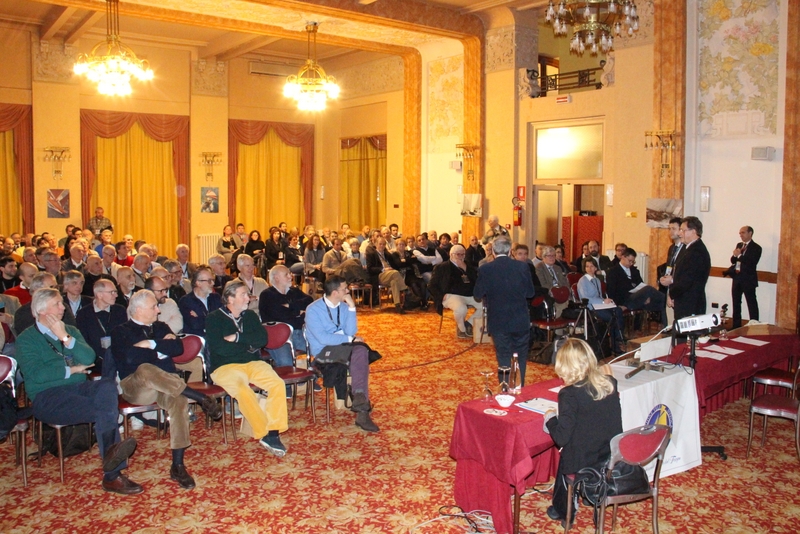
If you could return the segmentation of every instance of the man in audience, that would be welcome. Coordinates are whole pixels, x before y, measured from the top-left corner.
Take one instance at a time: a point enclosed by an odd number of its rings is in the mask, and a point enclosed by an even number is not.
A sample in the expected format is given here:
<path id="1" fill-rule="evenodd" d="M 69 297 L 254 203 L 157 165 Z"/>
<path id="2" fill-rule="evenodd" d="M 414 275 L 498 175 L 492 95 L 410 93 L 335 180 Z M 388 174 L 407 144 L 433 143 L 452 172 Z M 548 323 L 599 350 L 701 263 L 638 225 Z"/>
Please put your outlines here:
<path id="1" fill-rule="evenodd" d="M 42 253 L 42 263 L 44 267 L 44 271 L 54 275 L 59 282 L 61 277 L 61 262 L 57 254 L 53 250 L 48 248 Z"/>
<path id="2" fill-rule="evenodd" d="M 147 256 L 149 260 L 148 268 L 147 272 L 149 273 L 155 268 L 160 266 L 157 260 L 158 258 L 157 251 L 152 244 L 144 244 L 139 247 L 139 254 L 143 254 Z"/>
<path id="3" fill-rule="evenodd" d="M 128 318 L 125 308 L 116 304 L 117 289 L 114 283 L 107 279 L 98 279 L 95 283 L 93 288 L 94 298 L 91 305 L 83 306 L 76 315 L 76 323 L 78 328 L 86 341 L 93 349 L 96 357 L 95 362 L 95 370 L 103 374 L 103 365 L 106 351 L 111 345 L 111 333 L 114 328 L 126 322 Z"/>
<path id="4" fill-rule="evenodd" d="M 83 245 L 74 241 L 69 250 L 69 258 L 63 261 L 60 266 L 60 270 L 63 272 L 72 271 L 70 270 L 82 271 L 84 267 L 84 250 Z"/>
<path id="5" fill-rule="evenodd" d="M 437 250 L 442 258 L 443 262 L 449 261 L 449 255 L 451 247 L 452 247 L 450 234 L 444 232 L 439 238 L 439 242 L 437 246 Z"/>
<path id="6" fill-rule="evenodd" d="M 226 262 L 224 257 L 220 254 L 215 254 L 208 258 L 208 263 L 214 275 L 214 291 L 220 295 L 222 294 L 225 286 L 232 278 L 227 274 L 226 269 L 227 262 Z"/>
<path id="7" fill-rule="evenodd" d="M 81 308 L 91 305 L 92 299 L 82 294 L 85 282 L 84 276 L 80 271 L 72 270 L 63 274 L 63 288 L 65 309 L 64 320 L 68 324 L 76 324 L 76 318 L 77 314 Z"/>
<path id="8" fill-rule="evenodd" d="M 345 254 L 342 247 L 342 240 L 336 237 L 333 241 L 331 250 L 327 251 L 323 257 L 322 266 L 322 270 L 326 276 L 333 274 L 340 266 L 346 258 Z"/>
<path id="9" fill-rule="evenodd" d="M 355 305 L 344 279 L 334 275 L 326 279 L 324 286 L 325 292 L 324 297 L 310 304 L 306 310 L 306 334 L 308 339 L 310 353 L 317 358 L 317 365 L 327 379 L 326 384 L 331 382 L 330 375 L 343 364 L 349 367 L 353 397 L 351 410 L 357 413 L 355 424 L 367 432 L 378 432 L 379 428 L 371 419 L 370 414 L 372 407 L 369 400 L 369 352 L 361 337 L 357 336 L 357 322 Z M 346 343 L 354 343 L 348 357 L 338 362 L 324 363 L 330 356 L 331 348 Z M 342 383 L 340 379 L 333 382 Z"/>
<path id="10" fill-rule="evenodd" d="M 359 249 L 361 255 L 362 265 L 366 268 L 366 262 L 367 252 L 370 248 L 374 249 L 378 238 L 381 236 L 379 229 L 375 229 L 370 232 L 370 238 L 362 242 Z"/>
<path id="11" fill-rule="evenodd" d="M 31 294 L 29 290 L 30 285 L 35 275 L 39 273 L 38 267 L 32 263 L 24 262 L 19 267 L 18 272 L 20 279 L 20 284 L 8 289 L 3 293 L 11 296 L 16 297 L 22 306 L 23 305 L 31 302 Z"/>
<path id="12" fill-rule="evenodd" d="M 133 236 L 129 234 L 123 235 L 123 241 L 125 242 L 127 251 L 130 256 L 134 256 L 137 252 L 134 241 Z"/>
<path id="13" fill-rule="evenodd" d="M 222 306 L 221 296 L 214 292 L 214 275 L 209 266 L 201 265 L 196 270 L 191 280 L 192 291 L 182 298 L 178 304 L 183 320 L 183 333 L 205 337 L 206 321 L 207 315 Z"/>
<path id="14" fill-rule="evenodd" d="M 762 247 L 752 240 L 753 228 L 749 226 L 743 226 L 739 231 L 741 242 L 735 247 L 731 260 L 731 266 L 726 273 L 732 277 L 733 329 L 742 327 L 742 295 L 744 295 L 748 306 L 749 319 L 757 321 L 759 317 L 759 311 L 756 293 L 758 282 L 757 266 L 762 253 Z"/>
<path id="15" fill-rule="evenodd" d="M 401 294 L 408 289 L 405 284 L 404 277 L 398 270 L 400 265 L 395 262 L 395 257 L 387 250 L 385 238 L 378 237 L 375 244 L 375 248 L 368 248 L 367 253 L 367 271 L 370 276 L 373 289 L 373 293 L 379 293 L 379 284 L 390 289 L 394 305 L 397 312 L 401 314 L 405 313 L 402 305 Z M 380 303 L 380 295 L 378 294 L 377 302 Z M 373 295 L 373 302 L 377 299 Z"/>
<path id="16" fill-rule="evenodd" d="M 547 245 L 545 243 L 537 241 L 534 251 L 534 257 L 532 258 L 532 262 L 535 267 L 538 267 L 543 261 L 543 253 L 544 249 Z M 587 245 L 587 252 L 588 250 L 588 243 Z"/>
<path id="17" fill-rule="evenodd" d="M 425 311 L 429 308 L 426 300 L 426 292 L 427 290 L 422 278 L 418 272 L 418 267 L 419 263 L 411 251 L 407 249 L 405 240 L 401 238 L 396 240 L 396 250 L 392 253 L 396 263 L 399 267 L 399 272 L 403 275 L 405 284 L 409 288 L 420 304 L 420 310 Z M 407 293 L 406 300 L 406 308 L 409 309 L 409 296 Z"/>
<path id="18" fill-rule="evenodd" d="M 103 265 L 102 264 L 103 273 L 116 278 L 117 269 L 121 266 L 116 261 L 116 247 L 111 245 L 107 245 L 103 247 L 101 256 Z"/>
<path id="19" fill-rule="evenodd" d="M 167 325 L 157 320 L 159 312 L 158 302 L 150 291 L 139 291 L 131 298 L 128 309 L 129 320 L 111 331 L 111 347 L 120 381 L 123 398 L 130 403 L 144 405 L 154 403 L 167 412 L 170 423 L 170 447 L 172 451 L 172 463 L 169 477 L 178 483 L 181 488 L 190 489 L 195 488 L 195 482 L 184 466 L 184 451 L 190 445 L 189 430 L 188 399 L 197 402 L 210 417 L 217 420 L 222 416 L 221 408 L 215 399 L 206 396 L 188 387 L 178 374 L 171 358 L 183 354 L 183 344 L 171 331 Z"/>
<path id="20" fill-rule="evenodd" d="M 483 317 L 482 305 L 474 297 L 474 286 L 477 279 L 477 269 L 465 263 L 466 252 L 463 246 L 457 244 L 451 248 L 449 261 L 444 262 L 435 266 L 429 287 L 438 312 L 442 313 L 444 308 L 452 309 L 456 323 L 458 338 L 471 338 L 473 331 L 472 320 Z M 470 320 L 465 321 L 469 306 L 476 310 Z"/>
<path id="21" fill-rule="evenodd" d="M 113 277 L 103 272 L 103 263 L 100 257 L 93 253 L 87 257 L 84 272 L 85 283 L 82 294 L 91 297 L 93 296 L 93 292 L 94 284 L 100 279 L 105 279 L 115 284 Z"/>
<path id="22" fill-rule="evenodd" d="M 662 326 L 666 325 L 665 308 L 665 296 L 652 286 L 644 285 L 640 273 L 635 266 L 636 252 L 633 248 L 627 248 L 620 260 L 619 264 L 608 271 L 606 279 L 608 297 L 612 299 L 623 311 L 627 309 L 636 310 L 645 310 L 659 313 Z"/>
<path id="23" fill-rule="evenodd" d="M 245 226 L 241 223 L 238 223 L 236 227 L 236 232 L 232 236 L 234 243 L 237 248 L 242 248 L 247 242 L 248 236 L 245 230 Z"/>
<path id="24" fill-rule="evenodd" d="M 149 277 L 148 273 L 150 266 L 150 257 L 146 254 L 140 252 L 134 257 L 134 261 L 131 267 L 134 274 L 134 279 L 136 287 L 140 289 L 144 288 L 146 279 Z"/>
<path id="25" fill-rule="evenodd" d="M 432 275 L 433 268 L 444 260 L 436 249 L 429 247 L 428 233 L 423 233 L 418 236 L 416 241 L 417 245 L 413 252 L 415 257 L 419 263 L 419 270 L 426 284 L 429 283 Z"/>
<path id="26" fill-rule="evenodd" d="M 9 237 L 2 239 L 3 246 L 1 256 L 6 257 L 12 257 L 16 251 L 16 247 L 15 243 L 13 239 Z"/>
<path id="27" fill-rule="evenodd" d="M 35 319 L 33 314 L 31 300 L 20 306 L 14 314 L 13 327 L 14 331 L 17 336 L 30 327 L 34 325 Z M 55 277 L 51 274 L 46 272 L 36 273 L 30 284 L 30 292 L 31 298 L 38 291 L 42 289 L 59 289 Z M 64 315 L 63 321 L 70 326 L 75 326 L 75 322 L 73 317 Z"/>
<path id="28" fill-rule="evenodd" d="M 169 259 L 162 264 L 163 268 L 167 270 L 169 277 L 164 279 L 169 283 L 169 297 L 177 302 L 191 290 L 191 286 L 188 280 L 183 279 L 183 272 L 179 263 L 177 260 Z"/>
<path id="29" fill-rule="evenodd" d="M 109 246 L 113 246 L 113 232 L 109 229 L 105 229 L 101 231 L 99 242 L 101 242 L 94 248 L 100 256 L 104 247 Z"/>
<path id="30" fill-rule="evenodd" d="M 151 276 L 145 283 L 145 289 L 153 293 L 159 306 L 160 311 L 159 320 L 169 326 L 173 333 L 178 334 L 182 333 L 184 326 L 183 317 L 177 303 L 168 296 L 168 284 L 164 279 L 158 276 Z"/>
<path id="31" fill-rule="evenodd" d="M 63 248 L 65 245 L 67 238 L 72 235 L 72 232 L 76 225 L 72 224 L 67 224 L 65 228 L 65 236 L 59 239 L 57 243 L 58 248 Z"/>
<path id="32" fill-rule="evenodd" d="M 20 284 L 20 280 L 17 275 L 18 269 L 16 261 L 10 256 L 5 256 L 0 259 L 0 293 L 4 293 L 5 291 L 17 286 Z"/>
<path id="33" fill-rule="evenodd" d="M 600 246 L 598 241 L 594 240 L 590 240 L 588 245 L 589 247 L 589 254 L 593 257 L 603 273 L 598 272 L 598 276 L 603 278 L 602 274 L 607 272 L 612 267 L 611 261 L 607 256 L 600 254 Z"/>
<path id="34" fill-rule="evenodd" d="M 541 287 L 545 289 L 552 295 L 552 288 L 559 287 L 569 288 L 569 284 L 565 274 L 556 264 L 556 255 L 554 247 L 548 246 L 544 246 L 542 250 L 542 262 L 535 267 L 535 272 Z M 568 307 L 568 300 L 562 303 L 552 302 L 555 307 L 555 316 L 559 317 L 564 309 Z"/>
<path id="35" fill-rule="evenodd" d="M 611 267 L 616 266 L 619 262 L 624 252 L 628 247 L 625 243 L 616 243 L 615 246 L 615 256 L 611 260 Z"/>
<path id="36" fill-rule="evenodd" d="M 240 254 L 237 260 L 237 266 L 239 273 L 237 278 L 228 283 L 229 285 L 238 280 L 244 284 L 248 291 L 249 299 L 249 309 L 257 312 L 259 304 L 259 296 L 268 286 L 266 281 L 262 278 L 254 276 L 255 270 L 254 262 L 252 257 L 246 254 Z"/>
<path id="37" fill-rule="evenodd" d="M 22 262 L 27 262 L 37 266 L 36 247 L 23 247 L 22 256 Z"/>
<path id="38" fill-rule="evenodd" d="M 402 239 L 402 235 L 399 231 L 399 226 L 395 223 L 393 223 L 389 225 L 390 234 L 393 240 L 395 240 Z"/>
<path id="39" fill-rule="evenodd" d="M 119 291 L 117 299 L 117 303 L 127 309 L 128 304 L 130 299 L 133 295 L 135 288 L 135 280 L 133 270 L 129 267 L 118 267 L 116 278 Z"/>
<path id="40" fill-rule="evenodd" d="M 86 343 L 78 329 L 64 324 L 62 320 L 64 305 L 60 294 L 54 289 L 39 290 L 31 308 L 37 324 L 18 337 L 16 345 L 16 355 L 25 378 L 26 395 L 33 401 L 34 416 L 45 423 L 66 425 L 93 423 L 104 470 L 102 486 L 105 491 L 128 495 L 141 493 L 144 489 L 121 473 L 127 466 L 126 461 L 136 448 L 136 441 L 132 437 L 120 442 L 118 420 L 118 395 L 116 381 L 109 379 L 87 381 L 86 377 L 95 360 L 95 355 L 91 347 Z"/>
<path id="41" fill-rule="evenodd" d="M 305 310 L 313 301 L 312 297 L 292 285 L 292 275 L 288 268 L 282 265 L 278 265 L 269 270 L 269 277 L 270 287 L 261 293 L 259 300 L 259 312 L 262 323 L 277 322 L 289 324 L 293 329 L 291 340 L 295 350 L 306 351 L 306 344 L 302 329 L 305 321 Z M 290 346 L 286 344 L 278 349 L 270 349 L 269 352 L 276 366 L 292 366 L 294 360 Z M 288 399 L 291 395 L 291 389 L 288 385 L 286 389 Z"/>
<path id="42" fill-rule="evenodd" d="M 191 278 L 197 268 L 197 264 L 195 263 L 189 262 L 190 252 L 189 246 L 185 244 L 179 244 L 176 249 L 176 255 L 182 271 L 182 277 L 187 280 Z"/>
<path id="43" fill-rule="evenodd" d="M 673 307 L 675 320 L 694 315 L 701 315 L 706 313 L 706 303 L 705 288 L 710 272 L 711 267 L 710 256 L 706 247 L 702 240 L 703 224 L 697 217 L 691 216 L 681 220 L 681 234 L 685 250 L 679 255 L 673 274 L 661 278 L 661 283 L 669 288 L 669 297 L 667 303 Z"/>
<path id="44" fill-rule="evenodd" d="M 115 248 L 116 254 L 114 261 L 117 265 L 121 266 L 130 267 L 133 263 L 133 257 L 129 255 L 129 248 L 126 241 L 120 241 L 115 244 Z"/>
<path id="45" fill-rule="evenodd" d="M 482 240 L 482 243 L 485 244 L 491 241 L 500 236 L 508 236 L 508 230 L 499 224 L 499 217 L 496 215 L 490 215 L 487 221 L 488 228 Z"/>
<path id="46" fill-rule="evenodd" d="M 477 279 L 474 290 L 474 297 L 486 305 L 488 314 L 487 321 L 488 330 L 493 338 L 498 366 L 503 367 L 510 367 L 513 354 L 517 354 L 520 368 L 521 384 L 524 384 L 530 334 L 530 320 L 527 302 L 534 296 L 535 292 L 529 269 L 524 263 L 513 260 L 508 256 L 511 248 L 511 241 L 506 235 L 494 238 L 493 244 L 494 260 L 479 267 Z M 509 378 L 498 373 L 498 380 L 502 381 Z"/>
<path id="47" fill-rule="evenodd" d="M 109 218 L 105 217 L 103 208 L 98 206 L 95 210 L 95 216 L 90 219 L 87 227 L 91 230 L 93 235 L 96 236 L 100 235 L 104 230 L 109 229 L 109 230 L 113 229 L 112 224 Z"/>
<path id="48" fill-rule="evenodd" d="M 369 239 L 370 235 L 370 226 L 366 225 L 362 228 L 362 229 L 361 233 L 355 237 L 361 245 L 364 241 Z"/>
<path id="49" fill-rule="evenodd" d="M 236 279 L 228 284 L 223 293 L 223 307 L 209 314 L 206 325 L 206 339 L 209 354 L 212 380 L 238 401 L 240 411 L 251 426 L 254 438 L 268 451 L 278 457 L 285 456 L 287 449 L 281 441 L 279 433 L 288 430 L 287 404 L 284 397 L 285 385 L 269 364 L 260 358 L 260 350 L 267 342 L 267 334 L 260 322 L 257 312 L 250 309 L 251 297 L 250 291 L 244 280 Z M 266 406 L 262 409 L 250 383 L 267 392 Z"/>
<path id="50" fill-rule="evenodd" d="M 386 226 L 382 226 L 380 232 L 381 230 L 381 236 L 386 242 L 386 247 L 388 251 L 393 252 L 395 249 L 395 243 L 394 239 L 391 235 L 390 229 Z"/>

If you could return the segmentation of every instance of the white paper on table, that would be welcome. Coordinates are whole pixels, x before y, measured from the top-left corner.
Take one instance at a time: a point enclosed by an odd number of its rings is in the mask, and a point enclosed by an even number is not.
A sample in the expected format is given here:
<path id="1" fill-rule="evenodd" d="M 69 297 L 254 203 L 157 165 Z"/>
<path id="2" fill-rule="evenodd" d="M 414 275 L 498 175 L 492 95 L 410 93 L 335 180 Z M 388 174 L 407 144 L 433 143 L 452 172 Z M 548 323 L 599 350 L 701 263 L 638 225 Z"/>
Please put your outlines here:
<path id="1" fill-rule="evenodd" d="M 560 392 L 561 388 L 562 390 L 564 386 L 563 385 L 561 386 L 557 386 L 553 388 L 549 389 L 549 391 L 556 393 Z"/>
<path id="2" fill-rule="evenodd" d="M 756 346 L 763 346 L 770 343 L 768 341 L 760 340 L 749 338 L 742 336 L 740 336 L 733 339 L 733 341 Z"/>
<path id="3" fill-rule="evenodd" d="M 734 355 L 739 354 L 744 352 L 743 350 L 731 348 L 732 347 L 723 347 L 718 345 L 710 344 L 703 348 L 705 349 L 714 351 L 729 355 Z"/>
<path id="4" fill-rule="evenodd" d="M 715 352 L 703 350 L 696 350 L 695 354 L 697 357 L 708 358 L 720 361 L 725 359 L 728 355 Z"/>
<path id="5" fill-rule="evenodd" d="M 628 292 L 630 293 L 634 293 L 640 290 L 648 285 L 642 282 Z"/>

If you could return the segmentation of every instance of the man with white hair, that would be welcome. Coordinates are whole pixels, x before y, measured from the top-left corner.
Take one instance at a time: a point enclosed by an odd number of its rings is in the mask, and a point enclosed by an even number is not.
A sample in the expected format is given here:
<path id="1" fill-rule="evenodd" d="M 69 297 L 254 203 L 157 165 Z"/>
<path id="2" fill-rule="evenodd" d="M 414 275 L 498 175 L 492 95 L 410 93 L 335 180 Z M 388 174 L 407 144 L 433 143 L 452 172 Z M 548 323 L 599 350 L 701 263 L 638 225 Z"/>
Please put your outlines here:
<path id="1" fill-rule="evenodd" d="M 116 248 L 112 245 L 107 245 L 102 248 L 102 253 L 101 253 L 103 273 L 116 278 L 117 269 L 121 266 L 116 261 Z"/>
<path id="2" fill-rule="evenodd" d="M 395 257 L 388 251 L 386 241 L 383 237 L 379 237 L 376 241 L 375 248 L 368 248 L 366 253 L 367 255 L 367 268 L 373 287 L 373 292 L 378 292 L 378 283 L 391 291 L 393 302 L 398 313 L 404 314 L 405 312 L 402 306 L 401 297 L 401 293 L 407 290 L 403 274 L 399 273 L 400 265 L 395 261 Z M 380 298 L 378 295 L 378 303 Z"/>
<path id="3" fill-rule="evenodd" d="M 178 261 L 173 259 L 168 259 L 162 264 L 163 268 L 167 270 L 168 275 L 165 279 L 169 285 L 169 296 L 177 302 L 191 290 L 189 281 L 184 279 L 182 269 Z"/>
<path id="4" fill-rule="evenodd" d="M 482 240 L 482 243 L 485 244 L 501 236 L 508 236 L 508 230 L 499 224 L 499 217 L 496 215 L 490 215 L 487 221 L 488 228 Z"/>
<path id="5" fill-rule="evenodd" d="M 74 270 L 82 272 L 85 266 L 84 259 L 84 254 L 85 252 L 82 244 L 74 241 L 69 250 L 69 258 L 65 260 L 61 263 L 60 270 L 63 272 Z"/>
<path id="6" fill-rule="evenodd" d="M 455 245 L 451 248 L 449 261 L 439 264 L 434 270 L 429 287 L 437 308 L 437 312 L 441 314 L 444 308 L 453 310 L 457 328 L 457 338 L 472 338 L 472 320 L 483 317 L 482 305 L 474 297 L 474 288 L 477 277 L 477 269 L 473 266 L 465 263 L 466 250 L 460 245 Z M 469 321 L 465 321 L 469 306 L 476 310 Z"/>
<path id="7" fill-rule="evenodd" d="M 134 274 L 134 281 L 137 288 L 141 289 L 145 287 L 145 282 L 149 276 L 148 272 L 151 264 L 150 258 L 147 254 L 139 252 L 134 258 L 134 261 L 132 266 L 132 270 Z"/>
<path id="8" fill-rule="evenodd" d="M 95 360 L 94 351 L 85 341 L 78 329 L 63 323 L 64 303 L 57 289 L 42 289 L 33 297 L 32 311 L 37 323 L 17 338 L 16 355 L 25 378 L 26 395 L 32 400 L 34 415 L 38 420 L 48 424 L 70 425 L 86 423 L 94 423 L 104 473 L 102 486 L 105 491 L 126 495 L 143 492 L 142 486 L 128 479 L 121 471 L 127 467 L 126 461 L 136 448 L 136 441 L 133 437 L 120 442 L 118 422 L 118 395 L 116 381 L 109 379 L 87 380 L 87 375 Z"/>
<path id="9" fill-rule="evenodd" d="M 133 271 L 130 267 L 120 267 L 117 271 L 116 278 L 119 290 L 119 294 L 117 298 L 117 303 L 127 309 L 129 301 L 135 290 L 135 279 Z"/>
<path id="10" fill-rule="evenodd" d="M 189 432 L 188 399 L 197 402 L 210 417 L 217 420 L 222 417 L 222 410 L 216 400 L 190 388 L 177 373 L 172 358 L 183 353 L 183 344 L 172 332 L 166 324 L 157 320 L 160 311 L 158 303 L 152 292 L 139 290 L 131 299 L 128 308 L 129 320 L 111 331 L 111 347 L 118 374 L 123 398 L 130 403 L 144 405 L 154 403 L 167 412 L 170 422 L 170 447 L 172 451 L 172 464 L 170 470 L 170 478 L 178 483 L 182 489 L 193 489 L 196 483 L 184 466 L 184 451 L 190 446 Z"/>
<path id="11" fill-rule="evenodd" d="M 66 322 L 68 317 L 71 321 L 67 324 L 77 324 L 76 321 L 77 314 L 81 308 L 91 305 L 92 299 L 82 294 L 85 283 L 84 275 L 80 271 L 72 270 L 63 274 L 63 286 L 65 310 L 64 318 Z"/>
<path id="12" fill-rule="evenodd" d="M 112 276 L 105 273 L 103 269 L 103 262 L 101 258 L 94 253 L 90 253 L 86 260 L 86 263 L 84 273 L 85 282 L 82 294 L 89 297 L 94 297 L 93 291 L 94 285 L 98 280 L 103 279 L 110 281 L 115 285 L 115 281 Z"/>
<path id="13" fill-rule="evenodd" d="M 176 248 L 176 257 L 181 267 L 182 273 L 182 277 L 185 279 L 191 279 L 197 267 L 196 263 L 189 262 L 190 252 L 189 246 L 185 244 L 179 244 Z"/>
<path id="14" fill-rule="evenodd" d="M 268 288 L 267 282 L 262 278 L 255 276 L 255 268 L 253 258 L 247 254 L 240 254 L 237 259 L 237 268 L 239 272 L 239 276 L 225 285 L 227 286 L 237 281 L 241 281 L 248 290 L 249 300 L 249 309 L 258 312 L 259 301 L 259 297 L 262 292 Z"/>
<path id="15" fill-rule="evenodd" d="M 27 329 L 35 324 L 35 319 L 33 314 L 31 300 L 25 304 L 20 306 L 14 314 L 13 327 L 14 332 L 18 336 Z M 32 296 L 38 291 L 42 289 L 58 289 L 56 278 L 52 274 L 45 272 L 40 272 L 34 276 L 30 284 L 30 295 Z M 71 316 L 62 316 L 62 321 L 69 326 L 75 326 L 74 318 Z"/>

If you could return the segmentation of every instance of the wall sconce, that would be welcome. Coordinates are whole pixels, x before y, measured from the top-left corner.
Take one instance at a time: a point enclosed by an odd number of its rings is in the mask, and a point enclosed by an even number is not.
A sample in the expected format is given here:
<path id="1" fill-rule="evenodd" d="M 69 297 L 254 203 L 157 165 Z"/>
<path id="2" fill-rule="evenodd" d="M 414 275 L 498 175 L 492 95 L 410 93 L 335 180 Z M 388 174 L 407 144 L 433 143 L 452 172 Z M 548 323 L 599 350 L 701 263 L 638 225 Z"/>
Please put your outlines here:
<path id="1" fill-rule="evenodd" d="M 476 145 L 468 144 L 457 144 L 456 147 L 459 151 L 456 153 L 456 157 L 463 160 L 466 164 L 467 176 L 468 180 L 474 180 L 473 160 L 476 157 L 475 152 L 480 148 Z"/>
<path id="2" fill-rule="evenodd" d="M 213 167 L 216 165 L 222 165 L 223 162 L 221 157 L 223 153 L 217 152 L 203 152 L 201 155 L 201 164 L 205 169 L 205 177 L 207 182 L 213 182 Z"/>
<path id="3" fill-rule="evenodd" d="M 55 180 L 60 180 L 63 174 L 62 169 L 63 162 L 71 160 L 69 147 L 47 147 L 43 149 L 46 153 L 43 160 L 52 162 L 52 175 Z"/>
<path id="4" fill-rule="evenodd" d="M 661 169 L 662 175 L 672 169 L 672 152 L 678 149 L 676 142 L 678 135 L 674 130 L 659 130 L 655 131 L 645 131 L 645 150 L 659 150 L 661 153 Z"/>

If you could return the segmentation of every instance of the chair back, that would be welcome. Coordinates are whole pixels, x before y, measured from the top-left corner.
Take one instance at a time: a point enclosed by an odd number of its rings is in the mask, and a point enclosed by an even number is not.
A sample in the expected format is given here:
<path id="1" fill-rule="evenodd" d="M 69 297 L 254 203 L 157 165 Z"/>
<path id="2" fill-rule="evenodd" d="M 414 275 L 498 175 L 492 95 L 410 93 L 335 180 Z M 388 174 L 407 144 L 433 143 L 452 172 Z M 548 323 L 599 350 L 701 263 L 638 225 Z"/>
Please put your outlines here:
<path id="1" fill-rule="evenodd" d="M 601 287 L 602 295 L 600 295 L 604 298 L 608 298 L 607 295 L 607 285 L 605 281 L 603 280 L 601 280 Z"/>
<path id="2" fill-rule="evenodd" d="M 175 364 L 185 364 L 190 362 L 199 356 L 200 356 L 204 349 L 205 341 L 202 337 L 195 335 L 188 334 L 181 338 L 184 350 L 182 354 L 174 357 L 172 359 Z"/>
<path id="3" fill-rule="evenodd" d="M 570 272 L 566 274 L 567 279 L 570 286 L 575 286 L 583 275 L 582 273 L 578 272 Z"/>
<path id="4" fill-rule="evenodd" d="M 16 376 L 17 363 L 15 359 L 5 355 L 0 355 L 0 383 L 8 382 L 11 387 L 12 396 L 16 398 L 15 385 L 15 374 Z"/>
<path id="5" fill-rule="evenodd" d="M 557 286 L 550 289 L 550 293 L 557 304 L 561 304 L 565 303 L 569 300 L 570 296 L 570 289 L 565 286 Z"/>
<path id="6" fill-rule="evenodd" d="M 288 342 L 291 346 L 291 338 L 293 329 L 289 324 L 277 322 L 272 323 L 267 323 L 263 324 L 267 334 L 268 340 L 265 349 L 274 350 L 279 348 Z M 294 355 L 294 350 L 292 346 L 292 352 Z"/>
<path id="7" fill-rule="evenodd" d="M 572 283 L 571 286 L 571 291 L 573 296 L 573 300 L 576 302 L 580 303 L 581 301 L 578 291 L 578 284 L 576 283 Z"/>
<path id="8" fill-rule="evenodd" d="M 671 435 L 671 427 L 664 425 L 647 425 L 632 429 L 617 435 L 610 441 L 611 455 L 608 468 L 612 469 L 616 463 L 623 461 L 631 465 L 638 465 L 642 466 L 651 462 L 654 458 L 658 458 L 659 462 L 664 458 L 665 451 L 669 443 Z M 658 474 L 657 467 L 656 478 Z"/>

